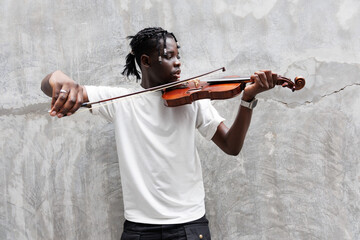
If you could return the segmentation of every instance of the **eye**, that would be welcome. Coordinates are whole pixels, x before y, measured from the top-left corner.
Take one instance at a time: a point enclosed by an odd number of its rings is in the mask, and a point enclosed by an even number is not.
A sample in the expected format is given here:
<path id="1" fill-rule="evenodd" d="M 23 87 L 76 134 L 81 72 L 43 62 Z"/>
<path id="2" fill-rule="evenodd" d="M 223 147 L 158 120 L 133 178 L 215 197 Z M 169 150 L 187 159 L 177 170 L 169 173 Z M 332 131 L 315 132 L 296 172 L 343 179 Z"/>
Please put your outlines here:
<path id="1" fill-rule="evenodd" d="M 173 52 L 167 52 L 164 56 L 165 59 L 170 60 L 174 58 L 179 59 L 180 59 L 180 55 L 178 53 L 177 55 Z"/>

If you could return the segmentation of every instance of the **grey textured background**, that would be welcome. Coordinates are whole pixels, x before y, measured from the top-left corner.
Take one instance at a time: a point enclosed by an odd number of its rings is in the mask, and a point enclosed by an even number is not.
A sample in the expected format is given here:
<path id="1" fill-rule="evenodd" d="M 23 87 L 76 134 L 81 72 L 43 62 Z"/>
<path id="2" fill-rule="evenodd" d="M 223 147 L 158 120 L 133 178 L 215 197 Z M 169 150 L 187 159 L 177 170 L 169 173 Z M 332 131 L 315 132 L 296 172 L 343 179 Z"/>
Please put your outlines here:
<path id="1" fill-rule="evenodd" d="M 26 1 L 0 0 L 0 128 L 1 132 L 0 189 L 0 239 L 18 240 L 29 239 L 119 239 L 122 230 L 123 212 L 121 185 L 114 142 L 113 125 L 85 111 L 64 119 L 51 118 L 47 113 L 50 101 L 40 90 L 40 81 L 47 73 L 60 69 L 82 84 L 103 85 L 134 85 L 136 81 L 123 79 L 120 73 L 124 63 L 124 56 L 130 51 L 126 37 L 147 26 L 161 26 L 175 33 L 181 45 L 183 78 L 224 66 L 228 69 L 227 75 L 235 74 L 246 76 L 259 69 L 270 69 L 288 77 L 303 75 L 307 81 L 305 89 L 294 93 L 279 87 L 270 92 L 261 94 L 243 150 L 238 157 L 225 156 L 213 143 L 196 137 L 202 162 L 207 195 L 206 201 L 212 234 L 214 240 L 262 239 L 360 239 L 360 155 L 359 151 L 360 115 L 360 2 L 355 0 L 312 1 L 308 0 L 253 0 L 249 1 L 201 0 L 164 1 L 154 0 L 82 1 L 78 0 L 56 1 Z M 230 125 L 236 114 L 240 97 L 213 103 Z"/>

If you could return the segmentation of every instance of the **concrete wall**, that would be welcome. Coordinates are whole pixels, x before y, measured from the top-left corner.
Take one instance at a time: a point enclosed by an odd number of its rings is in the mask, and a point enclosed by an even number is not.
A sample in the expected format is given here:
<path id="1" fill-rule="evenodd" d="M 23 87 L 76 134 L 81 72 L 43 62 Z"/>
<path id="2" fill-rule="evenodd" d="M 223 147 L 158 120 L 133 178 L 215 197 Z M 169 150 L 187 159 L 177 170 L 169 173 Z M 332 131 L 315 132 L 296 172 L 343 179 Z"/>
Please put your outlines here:
<path id="1" fill-rule="evenodd" d="M 123 212 L 121 185 L 114 142 L 113 125 L 85 111 L 64 119 L 51 118 L 47 113 L 50 101 L 40 90 L 40 81 L 47 73 L 60 69 L 82 84 L 105 85 L 134 85 L 135 81 L 123 79 L 120 73 L 124 63 L 124 56 L 130 51 L 126 37 L 147 26 L 161 26 L 175 33 L 181 44 L 183 78 L 224 66 L 228 68 L 227 75 L 236 74 L 246 76 L 259 69 L 269 69 L 292 78 L 300 74 L 307 78 L 305 89 L 295 93 L 278 87 L 272 91 L 260 95 L 243 151 L 236 157 L 226 156 L 211 143 L 198 136 L 197 140 L 202 161 L 207 195 L 206 201 L 213 239 L 225 240 L 246 239 L 360 239 L 360 155 L 359 151 L 360 117 L 360 2 L 355 0 L 312 1 L 308 0 L 185 0 L 181 1 L 143 0 L 93 1 L 89 0 L 45 1 L 26 1 L 0 0 L 0 131 L 0 239 L 18 240 L 29 239 L 119 239 L 122 230 Z M 215 101 L 214 105 L 230 125 L 235 116 L 240 97 L 225 101 Z"/>

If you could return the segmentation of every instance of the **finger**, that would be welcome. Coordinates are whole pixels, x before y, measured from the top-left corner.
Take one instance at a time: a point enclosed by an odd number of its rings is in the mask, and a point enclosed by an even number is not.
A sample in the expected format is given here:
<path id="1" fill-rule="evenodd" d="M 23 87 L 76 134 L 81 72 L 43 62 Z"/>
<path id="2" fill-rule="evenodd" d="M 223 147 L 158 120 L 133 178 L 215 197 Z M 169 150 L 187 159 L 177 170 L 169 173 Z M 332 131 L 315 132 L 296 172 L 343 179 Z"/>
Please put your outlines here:
<path id="1" fill-rule="evenodd" d="M 262 82 L 260 80 L 259 76 L 256 74 L 252 75 L 251 76 L 251 81 L 255 84 L 259 84 L 263 89 L 264 86 Z"/>
<path id="2" fill-rule="evenodd" d="M 55 103 L 57 100 L 58 99 L 61 87 L 61 85 L 57 83 L 56 82 L 52 90 L 52 97 L 51 108 L 53 108 Z"/>
<path id="3" fill-rule="evenodd" d="M 67 116 L 69 116 L 76 112 L 81 106 L 83 102 L 83 92 L 81 88 L 77 94 L 77 98 L 76 102 L 72 108 L 68 111 Z"/>
<path id="4" fill-rule="evenodd" d="M 60 117 L 67 115 L 67 114 L 71 108 L 72 109 L 75 104 L 76 104 L 77 98 L 77 91 L 74 91 L 70 90 L 70 92 L 62 92 L 61 91 L 59 99 L 61 97 L 62 93 L 67 94 L 67 98 L 66 98 L 64 103 L 60 110 L 58 112 L 57 116 Z"/>
<path id="5" fill-rule="evenodd" d="M 55 83 L 52 90 L 52 98 L 50 114 L 51 116 L 55 116 L 57 113 L 57 112 L 54 108 L 55 105 L 58 99 L 60 94 L 61 86 L 59 83 Z"/>
<path id="6" fill-rule="evenodd" d="M 278 74 L 274 73 L 272 73 L 272 78 L 274 86 L 278 85 L 277 84 L 278 78 Z"/>
<path id="7" fill-rule="evenodd" d="M 63 113 L 59 113 L 63 108 L 68 98 L 69 92 L 69 90 L 61 89 L 65 91 L 61 92 L 60 93 L 60 89 L 58 95 L 58 96 L 51 111 L 51 115 L 54 116 L 57 114 L 59 118 L 60 117 L 64 116 L 61 114 Z"/>
<path id="8" fill-rule="evenodd" d="M 269 88 L 269 85 L 267 81 L 266 76 L 264 72 L 256 72 L 256 73 L 259 77 L 261 82 L 262 82 L 264 87 L 267 89 Z"/>
<path id="9" fill-rule="evenodd" d="M 272 74 L 271 70 L 264 70 L 263 72 L 265 73 L 267 82 L 269 87 L 269 88 L 273 88 L 275 86 L 273 81 Z"/>

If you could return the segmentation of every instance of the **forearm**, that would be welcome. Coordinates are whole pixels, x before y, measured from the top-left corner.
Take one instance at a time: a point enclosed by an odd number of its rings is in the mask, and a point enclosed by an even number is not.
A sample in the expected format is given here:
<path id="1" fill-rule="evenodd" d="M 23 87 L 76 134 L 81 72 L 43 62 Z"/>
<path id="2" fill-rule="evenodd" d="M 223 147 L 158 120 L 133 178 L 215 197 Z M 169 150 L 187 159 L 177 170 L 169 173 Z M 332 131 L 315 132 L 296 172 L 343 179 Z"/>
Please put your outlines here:
<path id="1" fill-rule="evenodd" d="M 251 122 L 252 114 L 253 110 L 246 107 L 240 105 L 238 113 L 235 119 L 233 124 L 229 130 L 227 134 L 228 135 L 226 139 L 228 147 L 230 148 L 232 153 L 236 155 L 241 151 L 245 138 Z M 246 92 L 245 91 L 242 97 L 242 100 L 249 102 L 253 100 L 256 96 L 246 94 Z"/>
<path id="2" fill-rule="evenodd" d="M 214 142 L 226 153 L 232 155 L 238 155 L 241 150 L 248 130 L 250 125 L 252 114 L 252 110 L 245 107 L 240 106 L 238 113 L 231 127 L 227 128 L 223 123 L 219 125 L 218 129 L 213 139 Z"/>
<path id="3" fill-rule="evenodd" d="M 240 106 L 240 108 L 237 116 L 233 124 L 229 130 L 227 139 L 229 148 L 230 148 L 235 155 L 239 154 L 243 146 L 245 138 L 251 122 L 252 114 L 252 110 L 245 107 Z"/>

